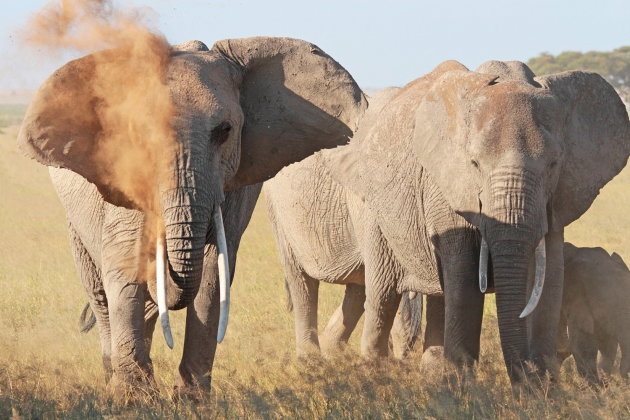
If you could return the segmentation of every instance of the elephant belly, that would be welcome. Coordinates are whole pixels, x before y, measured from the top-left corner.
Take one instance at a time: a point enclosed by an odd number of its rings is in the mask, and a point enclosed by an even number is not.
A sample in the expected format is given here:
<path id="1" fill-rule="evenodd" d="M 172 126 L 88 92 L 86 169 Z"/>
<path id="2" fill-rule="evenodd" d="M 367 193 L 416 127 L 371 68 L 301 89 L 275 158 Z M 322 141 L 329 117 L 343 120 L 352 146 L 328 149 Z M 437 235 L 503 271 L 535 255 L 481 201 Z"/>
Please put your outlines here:
<path id="1" fill-rule="evenodd" d="M 265 185 L 265 191 L 279 239 L 279 247 L 293 259 L 297 269 L 318 280 L 333 283 L 354 283 L 363 284 L 363 273 L 362 259 L 344 190 L 330 178 L 324 169 L 320 166 L 314 156 L 294 165 L 287 167 Z"/>

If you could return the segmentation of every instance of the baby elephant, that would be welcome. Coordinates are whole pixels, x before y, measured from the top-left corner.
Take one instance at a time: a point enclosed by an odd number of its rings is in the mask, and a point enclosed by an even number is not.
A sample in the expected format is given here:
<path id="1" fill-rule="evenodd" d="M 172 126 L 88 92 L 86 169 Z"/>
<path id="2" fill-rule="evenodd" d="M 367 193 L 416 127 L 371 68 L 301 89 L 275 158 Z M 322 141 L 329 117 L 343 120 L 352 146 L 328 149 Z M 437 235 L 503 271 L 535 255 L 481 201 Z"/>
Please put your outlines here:
<path id="1" fill-rule="evenodd" d="M 558 354 L 560 362 L 573 353 L 579 374 L 592 383 L 600 383 L 596 364 L 598 349 L 601 354 L 600 368 L 607 374 L 611 373 L 619 344 L 622 354 L 620 369 L 621 376 L 627 378 L 630 366 L 630 272 L 621 257 L 615 253 L 609 255 L 603 248 L 579 248 L 569 243 L 564 244 L 565 276 L 561 323 L 559 331 Z"/>

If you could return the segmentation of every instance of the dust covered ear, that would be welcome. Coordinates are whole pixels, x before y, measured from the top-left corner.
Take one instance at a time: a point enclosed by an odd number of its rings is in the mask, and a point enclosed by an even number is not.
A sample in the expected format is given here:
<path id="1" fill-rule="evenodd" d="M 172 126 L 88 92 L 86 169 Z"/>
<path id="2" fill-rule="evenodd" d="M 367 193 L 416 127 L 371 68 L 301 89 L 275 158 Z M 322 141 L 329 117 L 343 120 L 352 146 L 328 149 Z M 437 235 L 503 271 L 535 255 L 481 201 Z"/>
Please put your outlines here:
<path id="1" fill-rule="evenodd" d="M 230 65 L 236 65 L 241 74 L 240 100 L 245 118 L 241 140 L 241 157 L 238 172 L 229 184 L 229 190 L 267 180 L 288 164 L 301 160 L 318 150 L 346 143 L 356 129 L 360 118 L 367 107 L 367 102 L 361 90 L 348 72 L 337 62 L 316 46 L 305 41 L 289 38 L 256 37 L 252 38 L 224 40 L 216 43 L 211 49 L 224 56 Z"/>
<path id="2" fill-rule="evenodd" d="M 28 156 L 47 166 L 66 168 L 81 175 L 89 181 L 95 184 L 107 200 L 117 205 L 133 206 L 130 200 L 118 189 L 110 184 L 95 158 L 98 151 L 97 139 L 102 129 L 97 113 L 100 100 L 95 96 L 93 86 L 96 69 L 96 59 L 91 55 L 70 62 L 59 69 L 48 78 L 37 91 L 27 111 L 18 136 L 18 146 Z"/>
<path id="3" fill-rule="evenodd" d="M 154 190 L 149 186 L 156 185 L 157 170 L 167 157 L 163 150 L 169 150 L 173 136 L 171 130 L 172 105 L 168 88 L 161 80 L 172 50 L 162 39 L 153 38 L 150 54 L 142 55 L 125 48 L 106 50 L 69 62 L 51 75 L 38 90 L 26 113 L 18 138 L 19 146 L 25 154 L 48 166 L 67 168 L 94 183 L 105 200 L 118 206 L 146 209 L 154 204 Z"/>
<path id="4" fill-rule="evenodd" d="M 559 230 L 581 216 L 590 206 L 599 193 L 600 189 L 625 167 L 630 151 L 630 125 L 625 107 L 615 90 L 599 74 L 579 71 L 573 71 L 535 78 L 543 87 L 549 89 L 561 100 L 566 112 L 566 123 L 564 139 L 564 157 L 557 188 L 553 195 L 552 230 Z"/>

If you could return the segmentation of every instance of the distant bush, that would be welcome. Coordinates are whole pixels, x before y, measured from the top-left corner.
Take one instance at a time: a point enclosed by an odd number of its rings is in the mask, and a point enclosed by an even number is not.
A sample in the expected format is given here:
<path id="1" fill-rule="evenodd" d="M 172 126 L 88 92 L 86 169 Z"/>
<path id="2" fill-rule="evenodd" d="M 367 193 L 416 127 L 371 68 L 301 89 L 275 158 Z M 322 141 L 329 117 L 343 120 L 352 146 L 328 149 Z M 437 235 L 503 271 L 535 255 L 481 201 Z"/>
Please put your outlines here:
<path id="1" fill-rule="evenodd" d="M 26 110 L 27 105 L 17 104 L 0 104 L 0 127 L 5 127 L 20 124 L 22 120 Z"/>
<path id="2" fill-rule="evenodd" d="M 530 68 L 538 75 L 554 73 L 570 70 L 582 70 L 595 72 L 603 76 L 618 92 L 626 104 L 626 106 L 630 106 L 630 46 L 623 46 L 609 52 L 595 51 L 583 52 L 569 51 L 563 52 L 555 56 L 546 52 L 541 53 L 539 56 L 529 59 L 527 63 Z"/>

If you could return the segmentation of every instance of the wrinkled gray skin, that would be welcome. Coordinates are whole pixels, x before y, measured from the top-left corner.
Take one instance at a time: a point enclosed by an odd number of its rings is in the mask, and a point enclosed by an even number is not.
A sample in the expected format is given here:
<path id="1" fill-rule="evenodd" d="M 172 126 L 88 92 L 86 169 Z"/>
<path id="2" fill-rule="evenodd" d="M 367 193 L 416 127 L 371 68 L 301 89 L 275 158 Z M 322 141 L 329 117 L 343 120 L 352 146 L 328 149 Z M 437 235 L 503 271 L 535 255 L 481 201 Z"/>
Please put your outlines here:
<path id="1" fill-rule="evenodd" d="M 298 255 L 290 249 L 297 248 L 287 243 L 288 237 L 282 232 L 293 220 L 293 213 L 285 213 L 282 207 L 285 199 L 284 190 L 291 187 L 284 184 L 293 176 L 294 170 L 290 168 L 281 178 L 268 181 L 265 185 L 265 195 L 276 242 L 281 256 L 289 299 L 289 306 L 294 312 L 297 354 L 303 356 L 320 349 L 320 343 L 326 353 L 335 354 L 344 348 L 363 313 L 365 297 L 364 267 L 362 263 L 357 263 L 356 267 L 348 268 L 336 259 L 349 258 L 346 254 L 358 255 L 360 244 L 345 235 L 326 239 L 326 241 L 343 241 L 343 243 L 330 245 L 326 242 L 321 244 L 325 249 L 315 247 L 306 249 Z M 405 357 L 415 342 L 419 331 L 422 308 L 422 298 L 410 301 L 406 295 L 400 303 L 392 329 L 390 344 L 396 357 L 400 358 Z M 318 287 L 320 281 L 345 285 L 344 299 L 331 317 L 320 339 L 318 335 L 317 317 Z M 314 212 L 304 216 L 317 218 L 313 221 L 321 222 L 320 230 L 326 231 L 343 227 L 351 230 L 353 216 L 356 221 L 361 218 L 360 209 L 356 206 L 357 213 L 351 216 L 349 211 L 344 211 L 334 214 L 340 219 L 320 218 L 315 207 L 310 209 Z M 400 89 L 388 88 L 380 91 L 374 96 L 369 98 L 369 107 L 360 124 L 361 130 L 365 130 L 373 121 L 387 100 Z M 309 241 L 309 235 L 318 232 L 305 229 L 296 232 L 294 240 L 301 242 Z M 309 203 L 316 200 L 327 207 L 335 203 L 323 203 L 323 197 L 310 196 Z M 305 271 L 305 267 L 313 267 L 312 258 L 322 262 L 323 266 Z M 343 254 L 331 259 L 328 254 L 343 249 Z M 348 232 L 352 237 L 357 236 L 352 232 Z M 299 194 L 299 189 L 291 191 Z M 309 298 L 303 297 L 306 291 Z M 320 259 L 323 252 L 326 256 Z"/>
<path id="2" fill-rule="evenodd" d="M 319 149 L 347 143 L 367 105 L 364 95 L 349 74 L 336 62 L 313 44 L 288 38 L 258 37 L 219 41 L 210 50 L 197 40 L 174 47 L 166 81 L 176 110 L 173 125 L 177 145 L 172 166 L 163 169 L 176 181 L 173 188 L 157 184 L 165 229 L 168 264 L 167 302 L 170 309 L 187 308 L 186 328 L 177 386 L 209 388 L 216 345 L 218 318 L 218 290 L 215 236 L 210 217 L 215 206 L 222 207 L 232 275 L 240 237 L 249 219 L 262 182 L 271 177 L 283 166 L 301 159 Z M 154 262 L 140 253 L 145 226 L 155 226 L 148 216 L 133 205 L 134 197 L 125 197 L 118 186 L 101 177 L 96 158 L 99 146 L 95 141 L 101 127 L 94 106 L 99 103 L 89 88 L 94 72 L 94 60 L 90 56 L 65 64 L 42 85 L 27 112 L 18 140 L 22 148 L 28 155 L 49 166 L 52 179 L 66 213 L 75 261 L 99 328 L 104 365 L 113 383 L 152 384 L 152 364 L 149 355 L 152 334 L 156 320 L 155 280 L 144 278 L 142 267 Z"/>
<path id="3" fill-rule="evenodd" d="M 428 322 L 436 327 L 428 337 L 443 337 L 445 357 L 460 364 L 478 359 L 483 300 L 478 284 L 480 235 L 488 243 L 490 254 L 490 290 L 496 291 L 500 337 L 507 370 L 513 384 L 523 380 L 523 361 L 532 360 L 541 371 L 556 372 L 556 337 L 562 297 L 564 227 L 586 211 L 602 187 L 625 166 L 630 148 L 630 129 L 626 111 L 614 89 L 597 74 L 575 71 L 537 78 L 522 62 L 487 62 L 474 72 L 451 60 L 399 90 L 370 121 L 365 117 L 349 145 L 321 152 L 280 172 L 268 185 L 268 194 L 284 266 L 290 276 L 304 276 L 290 295 L 305 308 L 317 308 L 314 299 L 318 280 L 354 283 L 361 266 L 365 271 L 365 320 L 361 348 L 368 357 L 386 355 L 387 340 L 402 293 L 413 290 L 427 295 Z M 546 242 L 546 281 L 538 307 L 527 320 L 519 318 L 533 284 L 534 250 L 543 238 Z M 307 310 L 296 322 L 299 341 L 316 344 L 313 312 Z"/>
<path id="4" fill-rule="evenodd" d="M 564 243 L 565 277 L 561 320 L 558 341 L 558 356 L 560 361 L 573 354 L 579 374 L 592 383 L 601 384 L 597 371 L 597 353 L 601 353 L 600 367 L 607 375 L 611 374 L 619 345 L 622 355 L 620 369 L 621 377 L 627 377 L 630 370 L 630 271 L 619 255 L 614 252 L 611 256 L 603 248 L 579 248 L 569 243 Z"/>

